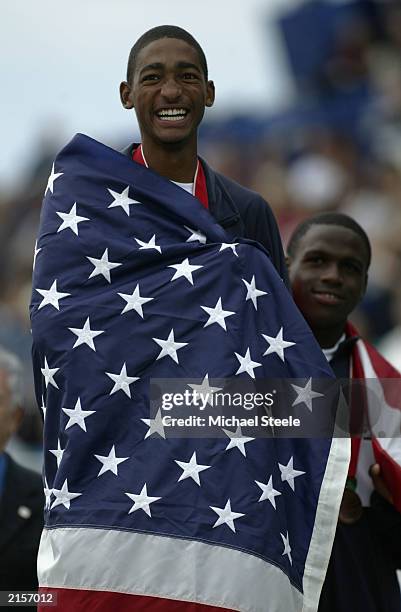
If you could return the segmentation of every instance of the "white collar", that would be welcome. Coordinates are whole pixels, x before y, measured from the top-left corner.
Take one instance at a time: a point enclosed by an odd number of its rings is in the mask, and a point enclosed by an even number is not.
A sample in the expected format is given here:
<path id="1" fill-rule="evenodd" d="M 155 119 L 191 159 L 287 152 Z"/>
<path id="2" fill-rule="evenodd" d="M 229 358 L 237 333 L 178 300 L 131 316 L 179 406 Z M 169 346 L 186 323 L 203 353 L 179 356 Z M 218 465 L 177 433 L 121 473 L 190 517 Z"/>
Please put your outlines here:
<path id="1" fill-rule="evenodd" d="M 326 358 L 329 362 L 331 361 L 339 346 L 346 338 L 346 336 L 344 332 L 337 342 L 333 347 L 326 348 L 322 348 L 322 351 Z"/>

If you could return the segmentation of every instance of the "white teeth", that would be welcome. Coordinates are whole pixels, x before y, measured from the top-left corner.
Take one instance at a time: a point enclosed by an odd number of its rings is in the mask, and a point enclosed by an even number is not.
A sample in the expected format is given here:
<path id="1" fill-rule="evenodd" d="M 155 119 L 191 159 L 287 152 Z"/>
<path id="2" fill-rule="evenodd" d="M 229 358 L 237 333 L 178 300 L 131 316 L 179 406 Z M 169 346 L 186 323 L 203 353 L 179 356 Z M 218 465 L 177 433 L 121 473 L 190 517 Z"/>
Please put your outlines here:
<path id="1" fill-rule="evenodd" d="M 185 109 L 182 109 L 179 108 L 175 109 L 164 109 L 158 112 L 157 114 L 161 119 L 170 118 L 175 118 L 180 119 L 186 116 L 187 112 Z"/>
<path id="2" fill-rule="evenodd" d="M 163 121 L 177 121 L 181 120 L 186 116 L 184 115 L 179 115 L 175 116 L 159 116 L 159 118 Z"/>
<path id="3" fill-rule="evenodd" d="M 331 299 L 339 299 L 337 295 L 327 292 L 321 292 L 320 295 L 327 297 Z"/>

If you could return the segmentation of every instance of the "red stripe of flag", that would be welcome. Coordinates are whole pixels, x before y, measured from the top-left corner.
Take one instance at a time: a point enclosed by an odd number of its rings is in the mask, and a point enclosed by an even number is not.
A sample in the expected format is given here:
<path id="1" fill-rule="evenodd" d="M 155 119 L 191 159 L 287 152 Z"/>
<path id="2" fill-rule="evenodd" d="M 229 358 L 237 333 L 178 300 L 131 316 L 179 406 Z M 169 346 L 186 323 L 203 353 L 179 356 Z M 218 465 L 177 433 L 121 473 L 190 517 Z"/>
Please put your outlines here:
<path id="1" fill-rule="evenodd" d="M 178 601 L 163 598 L 103 591 L 97 591 L 77 589 L 68 589 L 45 587 L 40 587 L 39 592 L 44 600 L 48 599 L 48 603 L 38 605 L 38 612 L 50 612 L 50 610 L 60 612 L 108 612 L 112 611 L 139 612 L 235 612 L 230 609 L 189 602 Z"/>

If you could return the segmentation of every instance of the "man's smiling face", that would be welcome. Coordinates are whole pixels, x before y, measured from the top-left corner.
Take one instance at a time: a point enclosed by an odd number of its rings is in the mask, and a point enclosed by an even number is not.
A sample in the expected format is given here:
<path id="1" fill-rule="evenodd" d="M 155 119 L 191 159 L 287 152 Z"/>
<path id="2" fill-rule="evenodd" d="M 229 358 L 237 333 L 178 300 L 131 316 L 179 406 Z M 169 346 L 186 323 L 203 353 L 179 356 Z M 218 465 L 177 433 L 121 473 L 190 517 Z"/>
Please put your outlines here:
<path id="1" fill-rule="evenodd" d="M 300 239 L 295 253 L 289 262 L 289 273 L 294 299 L 313 331 L 325 329 L 337 329 L 341 331 L 348 317 L 362 298 L 366 289 L 368 260 L 367 249 L 361 237 L 350 229 L 342 226 L 317 224 L 311 226 Z"/>
<path id="2" fill-rule="evenodd" d="M 131 77 L 130 82 L 122 85 L 121 96 L 125 108 L 135 108 L 145 150 L 147 143 L 170 144 L 196 141 L 198 126 L 204 115 L 205 106 L 212 106 L 214 99 L 214 87 L 212 81 L 206 81 L 197 50 L 185 41 L 178 39 L 164 37 L 149 44 L 142 48 L 136 57 L 134 73 Z"/>

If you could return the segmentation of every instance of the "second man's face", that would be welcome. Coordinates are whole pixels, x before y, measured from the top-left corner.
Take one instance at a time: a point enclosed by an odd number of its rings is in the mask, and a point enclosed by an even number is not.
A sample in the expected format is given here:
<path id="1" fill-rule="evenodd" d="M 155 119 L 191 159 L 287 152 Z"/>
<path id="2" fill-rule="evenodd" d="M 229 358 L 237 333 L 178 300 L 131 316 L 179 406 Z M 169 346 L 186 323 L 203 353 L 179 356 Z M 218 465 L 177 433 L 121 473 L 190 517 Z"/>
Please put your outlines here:
<path id="1" fill-rule="evenodd" d="M 331 328 L 344 325 L 348 317 L 363 297 L 366 288 L 367 268 L 367 252 L 363 239 L 350 229 L 341 226 L 327 225 L 312 225 L 300 240 L 294 256 L 290 261 L 289 268 L 289 273 L 294 299 L 312 330 Z"/>
<path id="2" fill-rule="evenodd" d="M 126 107 L 132 105 L 135 109 L 146 151 L 146 143 L 161 144 L 185 143 L 196 139 L 198 126 L 204 114 L 205 106 L 212 106 L 214 99 L 214 87 L 211 81 L 206 82 L 197 50 L 184 41 L 172 38 L 162 38 L 146 45 L 139 53 L 136 59 L 136 67 L 126 91 L 126 99 L 129 103 L 123 102 Z"/>

